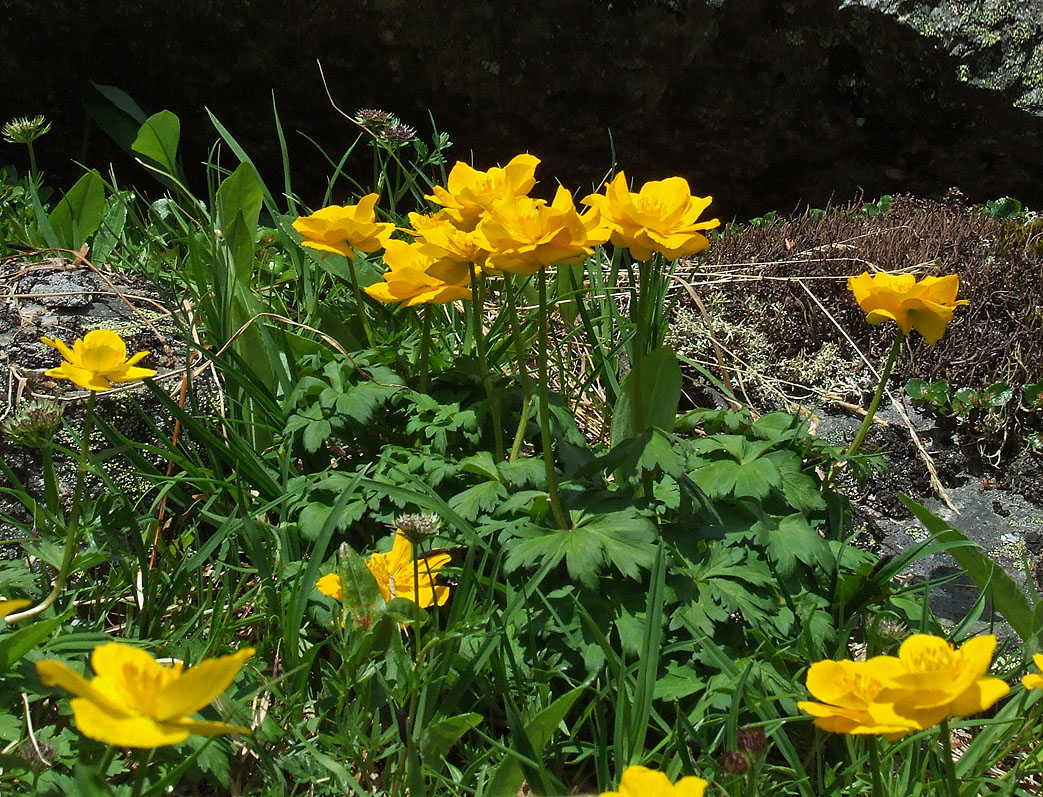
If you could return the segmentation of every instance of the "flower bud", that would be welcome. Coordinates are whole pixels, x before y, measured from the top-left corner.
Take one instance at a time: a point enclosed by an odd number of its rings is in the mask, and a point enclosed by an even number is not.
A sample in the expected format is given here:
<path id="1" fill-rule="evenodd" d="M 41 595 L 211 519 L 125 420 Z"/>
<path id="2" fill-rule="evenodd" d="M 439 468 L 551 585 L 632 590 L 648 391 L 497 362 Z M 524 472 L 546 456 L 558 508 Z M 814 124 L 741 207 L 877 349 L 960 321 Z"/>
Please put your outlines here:
<path id="1" fill-rule="evenodd" d="M 62 421 L 63 407 L 55 402 L 30 402 L 17 406 L 9 417 L 0 424 L 0 430 L 13 443 L 31 448 L 42 449 L 50 444 Z"/>
<path id="2" fill-rule="evenodd" d="M 441 519 L 435 514 L 405 514 L 396 518 L 396 525 L 413 545 L 419 545 L 437 534 L 441 526 Z"/>
<path id="3" fill-rule="evenodd" d="M 734 751 L 729 751 L 722 754 L 720 758 L 720 765 L 722 774 L 726 776 L 740 775 L 746 772 L 749 766 L 747 759 L 742 753 Z"/>
<path id="4" fill-rule="evenodd" d="M 737 729 L 737 747 L 739 751 L 756 755 L 761 755 L 765 753 L 767 749 L 767 739 L 762 729 L 755 727 L 745 727 Z"/>

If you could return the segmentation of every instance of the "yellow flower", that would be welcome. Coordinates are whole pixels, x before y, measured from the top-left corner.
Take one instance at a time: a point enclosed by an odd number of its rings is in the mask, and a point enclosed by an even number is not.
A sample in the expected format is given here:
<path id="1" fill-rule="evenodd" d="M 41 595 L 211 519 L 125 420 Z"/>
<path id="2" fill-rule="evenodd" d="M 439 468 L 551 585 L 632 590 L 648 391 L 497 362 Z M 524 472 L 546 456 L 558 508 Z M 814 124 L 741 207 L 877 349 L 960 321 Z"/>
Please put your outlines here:
<path id="1" fill-rule="evenodd" d="M 916 329 L 931 346 L 940 339 L 953 316 L 955 307 L 969 302 L 956 299 L 960 279 L 956 274 L 939 277 L 928 276 L 917 282 L 913 274 L 893 275 L 881 272 L 871 276 L 866 271 L 858 276 L 849 278 L 848 286 L 862 310 L 867 313 L 867 322 L 877 325 L 887 320 L 895 321 L 905 335 Z"/>
<path id="2" fill-rule="evenodd" d="M 470 274 L 455 282 L 449 283 L 432 273 L 438 269 L 441 262 L 432 255 L 424 253 L 419 245 L 397 240 L 387 241 L 384 259 L 391 269 L 383 275 L 383 281 L 367 286 L 364 290 L 371 297 L 385 303 L 402 302 L 407 306 L 429 303 L 440 304 L 471 298 L 471 291 L 466 285 Z"/>
<path id="3" fill-rule="evenodd" d="M 600 215 L 601 223 L 609 230 L 611 244 L 629 250 L 636 261 L 647 261 L 655 251 L 672 259 L 697 253 L 709 247 L 708 239 L 699 231 L 715 228 L 720 224 L 719 220 L 696 221 L 712 201 L 712 197 L 692 197 L 687 181 L 680 177 L 670 177 L 665 180 L 646 182 L 636 194 L 629 191 L 625 175 L 621 170 L 606 187 L 605 195 L 591 194 L 581 201 Z"/>
<path id="4" fill-rule="evenodd" d="M 341 580 L 339 574 L 331 573 L 322 577 L 316 582 L 316 586 L 320 593 L 333 598 L 338 601 L 343 601 L 343 589 Z"/>
<path id="5" fill-rule="evenodd" d="M 910 720 L 902 720 L 889 724 L 881 724 L 873 718 L 871 710 L 878 694 L 884 689 L 884 682 L 890 672 L 902 672 L 901 664 L 892 657 L 877 657 L 868 661 L 828 660 L 817 662 L 810 667 L 806 677 L 807 690 L 822 703 L 804 701 L 798 702 L 798 708 L 814 716 L 814 724 L 821 729 L 835 733 L 858 734 L 882 734 L 891 739 L 899 738 L 919 728 Z"/>
<path id="6" fill-rule="evenodd" d="M 450 555 L 445 553 L 429 554 L 421 558 L 418 563 L 419 579 L 419 590 L 414 588 L 414 563 L 412 545 L 402 531 L 397 529 L 392 549 L 389 553 L 373 553 L 367 561 L 367 567 L 373 575 L 385 600 L 389 601 L 397 597 L 418 603 L 421 608 L 428 608 L 434 603 L 443 606 L 448 598 L 449 587 L 435 584 L 434 579 L 440 569 L 451 560 Z M 342 582 L 338 574 L 329 574 L 319 579 L 316 585 L 320 592 L 339 601 L 343 599 Z"/>
<path id="7" fill-rule="evenodd" d="M 412 228 L 405 231 L 414 236 L 418 245 L 418 251 L 435 259 L 438 263 L 427 271 L 433 275 L 450 283 L 457 283 L 469 281 L 472 264 L 481 269 L 484 265 L 488 254 L 482 247 L 475 233 L 459 229 L 443 211 L 437 214 L 425 215 L 410 212 L 409 217 Z"/>
<path id="8" fill-rule="evenodd" d="M 161 664 L 145 651 L 122 643 L 112 642 L 95 647 L 90 661 L 97 676 L 89 682 L 61 662 L 41 659 L 35 666 L 45 686 L 58 686 L 77 696 L 70 701 L 78 729 L 88 737 L 111 745 L 142 748 L 150 748 L 182 742 L 190 733 L 210 736 L 234 733 L 250 733 L 250 729 L 223 723 L 193 720 L 189 717 L 216 699 L 232 682 L 254 650 L 247 648 L 230 655 L 206 660 L 182 673 L 182 663 Z"/>
<path id="9" fill-rule="evenodd" d="M 46 371 L 47 376 L 68 380 L 85 389 L 99 391 L 111 389 L 113 383 L 129 382 L 157 375 L 155 370 L 138 367 L 134 365 L 151 352 L 145 351 L 137 353 L 128 359 L 125 341 L 117 334 L 108 330 L 92 330 L 80 339 L 75 340 L 72 350 L 60 340 L 44 337 L 40 338 L 43 343 L 60 351 L 64 359 L 60 366 Z"/>
<path id="10" fill-rule="evenodd" d="M 1029 690 L 1034 689 L 1043 689 L 1043 674 L 1037 673 L 1030 673 L 1022 677 L 1021 681 L 1024 687 Z M 1043 654 L 1036 654 L 1032 657 L 1037 668 L 1043 671 Z"/>
<path id="11" fill-rule="evenodd" d="M 703 797 L 708 783 L 703 779 L 693 776 L 685 776 L 673 785 L 664 773 L 641 766 L 630 766 L 625 769 L 621 778 L 618 791 L 603 792 L 599 797 Z"/>
<path id="12" fill-rule="evenodd" d="M 376 222 L 375 207 L 378 195 L 373 193 L 362 197 L 356 205 L 342 206 L 333 205 L 323 208 L 309 216 L 299 218 L 291 225 L 303 236 L 302 245 L 323 252 L 323 257 L 335 252 L 354 260 L 354 249 L 369 254 L 385 247 L 395 229 L 394 223 Z"/>
<path id="13" fill-rule="evenodd" d="M 949 716 L 964 717 L 984 711 L 1009 692 L 1009 686 L 1000 679 L 986 676 L 996 647 L 996 638 L 992 635 L 984 635 L 970 639 L 958 650 L 943 638 L 924 634 L 914 634 L 903 642 L 897 658 L 902 670 L 888 673 L 886 688 L 877 695 L 877 705 L 872 709 L 873 718 L 880 722 L 912 721 L 920 728 L 930 728 Z M 895 657 L 876 657 L 890 659 Z"/>
<path id="14" fill-rule="evenodd" d="M 0 618 L 3 618 L 20 610 L 32 604 L 32 600 L 20 599 L 0 599 Z"/>
<path id="15" fill-rule="evenodd" d="M 581 217 L 577 212 L 570 192 L 559 186 L 552 203 L 528 197 L 508 197 L 493 203 L 478 224 L 476 235 L 482 247 L 489 252 L 487 263 L 496 269 L 525 276 L 533 274 L 542 267 L 553 265 L 571 265 L 581 262 L 608 238 L 597 226 L 596 214 L 589 213 Z"/>
<path id="16" fill-rule="evenodd" d="M 446 215 L 459 228 L 465 231 L 473 230 L 483 212 L 495 201 L 508 196 L 521 196 L 527 194 L 535 184 L 534 171 L 540 160 L 532 155 L 520 154 L 512 159 L 504 168 L 494 167 L 486 171 L 479 171 L 462 162 L 458 162 L 449 173 L 446 189 L 438 185 L 432 189 L 433 193 L 425 198 L 445 208 Z"/>

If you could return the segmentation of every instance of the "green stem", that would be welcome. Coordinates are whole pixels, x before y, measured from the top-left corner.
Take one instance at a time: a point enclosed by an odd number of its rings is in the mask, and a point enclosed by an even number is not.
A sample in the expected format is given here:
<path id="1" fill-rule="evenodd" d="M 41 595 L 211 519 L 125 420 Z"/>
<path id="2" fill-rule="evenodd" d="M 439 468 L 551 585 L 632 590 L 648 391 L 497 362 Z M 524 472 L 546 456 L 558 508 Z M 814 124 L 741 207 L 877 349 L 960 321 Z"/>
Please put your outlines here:
<path id="1" fill-rule="evenodd" d="M 137 760 L 132 785 L 131 797 L 140 797 L 144 786 L 145 778 L 152 755 L 155 750 L 142 751 L 134 756 Z"/>
<path id="2" fill-rule="evenodd" d="M 88 397 L 79 458 L 77 464 L 76 480 L 70 513 L 66 523 L 67 530 L 63 558 L 50 593 L 38 604 L 24 611 L 6 616 L 6 623 L 12 623 L 38 615 L 51 606 L 57 599 L 63 590 L 69 576 L 78 547 L 79 537 L 79 520 L 85 487 L 90 436 L 93 425 L 96 393 L 92 390 Z"/>
<path id="3" fill-rule="evenodd" d="M 484 275 L 472 266 L 473 299 L 471 303 L 476 352 L 483 385 L 490 405 L 493 425 L 495 461 L 500 462 L 504 456 L 503 435 L 499 396 L 494 391 L 489 372 L 485 344 L 483 311 L 484 313 Z"/>
<path id="4" fill-rule="evenodd" d="M 37 165 L 32 141 L 28 141 L 27 144 L 30 166 L 30 178 L 34 186 L 41 187 L 41 185 L 38 180 Z"/>
<path id="5" fill-rule="evenodd" d="M 357 312 L 359 314 L 369 349 L 375 348 L 374 338 L 367 318 L 366 308 L 358 281 L 353 258 L 348 257 L 347 261 L 352 287 L 356 302 Z"/>
<path id="6" fill-rule="evenodd" d="M 886 388 L 889 377 L 899 354 L 904 335 L 899 332 L 888 355 L 880 375 L 880 380 L 863 422 L 850 446 L 845 453 L 848 457 L 858 452 L 867 434 Z"/>
<path id="7" fill-rule="evenodd" d="M 548 359 L 549 344 L 546 269 L 542 267 L 538 273 L 539 305 L 538 328 L 539 341 L 537 354 L 538 366 L 539 419 L 548 495 L 554 519 L 560 529 L 565 530 L 569 527 L 562 509 L 558 487 L 550 425 Z"/>
<path id="8" fill-rule="evenodd" d="M 939 732 L 942 744 L 942 765 L 949 797 L 959 797 L 960 793 L 956 776 L 951 743 L 951 734 L 947 718 L 942 720 L 939 726 Z"/>
<path id="9" fill-rule="evenodd" d="M 869 752 L 870 763 L 873 792 L 873 797 L 885 797 L 886 793 L 884 789 L 881 768 L 878 737 L 870 735 L 867 740 Z"/>
<path id="10" fill-rule="evenodd" d="M 520 454 L 520 450 L 525 440 L 525 434 L 528 424 L 528 418 L 533 396 L 527 391 L 523 396 L 523 401 L 518 424 L 509 457 L 509 461 L 514 462 Z"/>
<path id="11" fill-rule="evenodd" d="M 518 367 L 518 380 L 523 390 L 523 402 L 519 421 L 509 459 L 513 461 L 518 457 L 528 423 L 528 413 L 533 394 L 531 382 L 526 362 L 526 353 L 521 336 L 521 328 L 514 289 L 510 274 L 504 273 L 504 288 L 508 306 L 510 319 L 512 340 Z"/>
<path id="12" fill-rule="evenodd" d="M 53 516 L 58 517 L 60 513 L 60 500 L 51 444 L 47 443 L 41 449 L 46 505 L 48 510 Z"/>
<path id="13" fill-rule="evenodd" d="M 429 366 L 429 357 L 431 330 L 432 319 L 431 321 L 432 308 L 429 304 L 424 306 L 423 311 L 421 346 L 419 354 L 420 373 L 419 384 L 420 393 L 426 393 L 428 388 Z"/>

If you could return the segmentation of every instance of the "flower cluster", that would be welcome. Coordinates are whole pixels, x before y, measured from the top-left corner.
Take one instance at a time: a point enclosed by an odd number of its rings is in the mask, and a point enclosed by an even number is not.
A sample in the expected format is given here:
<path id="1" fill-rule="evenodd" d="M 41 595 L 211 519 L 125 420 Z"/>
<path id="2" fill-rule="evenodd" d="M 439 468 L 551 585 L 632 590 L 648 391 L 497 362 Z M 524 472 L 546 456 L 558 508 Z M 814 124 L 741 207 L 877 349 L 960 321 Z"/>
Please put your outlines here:
<path id="1" fill-rule="evenodd" d="M 367 561 L 367 567 L 372 574 L 385 601 L 389 601 L 397 597 L 416 603 L 421 608 L 428 608 L 433 604 L 444 605 L 448 598 L 449 586 L 436 584 L 434 579 L 440 569 L 452 559 L 447 553 L 432 553 L 416 561 L 419 566 L 415 567 L 412 544 L 404 532 L 398 528 L 392 549 L 389 553 L 373 553 Z M 319 579 L 316 586 L 321 593 L 339 601 L 343 601 L 343 585 L 339 574 L 331 573 Z"/>
<path id="2" fill-rule="evenodd" d="M 808 691 L 821 702 L 802 701 L 798 707 L 815 717 L 815 725 L 827 731 L 849 734 L 879 734 L 895 740 L 914 731 L 931 728 L 949 717 L 964 717 L 986 710 L 1010 690 L 1001 679 L 986 676 L 996 647 L 996 638 L 990 634 L 973 638 L 957 649 L 945 639 L 925 634 L 913 634 L 901 644 L 898 656 L 878 656 L 860 661 L 820 661 L 810 666 L 806 681 Z"/>
<path id="3" fill-rule="evenodd" d="M 699 252 L 709 244 L 702 232 L 718 226 L 719 220 L 698 221 L 712 198 L 691 196 L 687 181 L 679 176 L 648 183 L 632 194 L 622 171 L 606 188 L 605 194 L 592 194 L 581 200 L 589 209 L 580 214 L 570 192 L 559 186 L 552 201 L 528 196 L 536 183 L 535 172 L 539 159 L 529 154 L 519 154 L 503 166 L 482 171 L 462 162 L 455 163 L 444 186 L 435 186 L 426 198 L 441 209 L 431 214 L 410 213 L 410 227 L 403 230 L 412 242 L 391 241 L 393 225 L 374 221 L 375 194 L 367 195 L 356 206 L 330 206 L 293 222 L 306 247 L 354 258 L 354 251 L 371 252 L 385 249 L 384 260 L 389 269 L 381 281 L 364 289 L 377 301 L 413 305 L 471 299 L 469 283 L 475 273 L 532 275 L 545 266 L 578 264 L 606 242 L 628 249 L 636 260 L 647 260 L 656 252 L 671 259 Z M 383 131 L 394 119 L 382 111 L 360 111 L 355 121 L 369 129 Z"/>

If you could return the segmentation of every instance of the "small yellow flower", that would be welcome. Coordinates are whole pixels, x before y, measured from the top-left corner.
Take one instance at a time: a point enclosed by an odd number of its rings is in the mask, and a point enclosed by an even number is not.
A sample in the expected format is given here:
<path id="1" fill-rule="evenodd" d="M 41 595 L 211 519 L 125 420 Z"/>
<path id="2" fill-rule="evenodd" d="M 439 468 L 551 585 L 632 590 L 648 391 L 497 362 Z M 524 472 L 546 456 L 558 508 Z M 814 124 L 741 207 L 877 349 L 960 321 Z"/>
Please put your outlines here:
<path id="1" fill-rule="evenodd" d="M 422 608 L 428 608 L 434 603 L 441 606 L 448 600 L 449 587 L 435 584 L 434 578 L 440 569 L 451 560 L 450 554 L 432 553 L 421 558 L 418 563 L 419 577 L 419 590 L 414 588 L 414 562 L 412 545 L 402 530 L 397 529 L 392 549 L 389 553 L 373 553 L 367 561 L 367 566 L 377 582 L 378 587 L 385 600 L 389 601 L 397 597 L 417 603 Z M 339 601 L 343 601 L 343 590 L 340 576 L 334 573 L 321 577 L 316 584 L 320 592 Z"/>
<path id="2" fill-rule="evenodd" d="M 494 202 L 486 212 L 477 227 L 476 234 L 481 246 L 489 252 L 487 263 L 494 268 L 514 274 L 526 276 L 536 273 L 541 267 L 555 265 L 573 265 L 581 262 L 608 238 L 597 225 L 596 214 L 590 213 L 580 216 L 576 209 L 570 192 L 560 185 L 552 203 L 548 204 L 545 200 L 511 196 Z"/>
<path id="3" fill-rule="evenodd" d="M 693 776 L 685 776 L 673 785 L 664 773 L 641 766 L 630 766 L 625 769 L 621 778 L 618 791 L 603 792 L 599 797 L 703 797 L 708 783 L 703 779 Z"/>
<path id="4" fill-rule="evenodd" d="M 649 260 L 655 251 L 671 259 L 698 253 L 708 247 L 709 241 L 700 231 L 714 228 L 720 225 L 718 218 L 699 222 L 699 217 L 712 201 L 712 197 L 692 197 L 687 180 L 680 177 L 670 177 L 665 180 L 646 182 L 636 194 L 629 191 L 625 175 L 621 170 L 606 187 L 605 195 L 591 194 L 581 201 L 600 215 L 600 222 L 609 232 L 609 239 L 614 246 L 629 249 L 633 258 L 638 261 Z"/>
<path id="5" fill-rule="evenodd" d="M 1043 689 L 1043 674 L 1037 673 L 1030 673 L 1022 677 L 1021 682 L 1026 689 Z M 1032 657 L 1037 668 L 1043 671 L 1043 654 L 1036 654 Z"/>
<path id="6" fill-rule="evenodd" d="M 0 618 L 4 618 L 31 605 L 33 601 L 24 599 L 0 599 Z"/>
<path id="7" fill-rule="evenodd" d="M 339 575 L 335 573 L 331 573 L 322 577 L 316 582 L 316 586 L 320 593 L 333 598 L 337 601 L 343 601 L 343 586 Z"/>
<path id="8" fill-rule="evenodd" d="M 60 340 L 44 337 L 40 338 L 43 343 L 60 351 L 64 358 L 61 366 L 46 371 L 47 376 L 69 380 L 86 390 L 101 391 L 110 389 L 113 383 L 124 383 L 155 376 L 156 370 L 137 367 L 135 364 L 151 352 L 145 351 L 136 353 L 128 359 L 125 341 L 117 334 L 108 330 L 93 330 L 75 341 L 72 350 Z"/>
<path id="9" fill-rule="evenodd" d="M 471 291 L 466 285 L 470 275 L 466 271 L 463 278 L 453 283 L 447 282 L 434 274 L 442 261 L 431 254 L 425 254 L 420 245 L 397 240 L 387 241 L 384 260 L 391 268 L 383 276 L 383 281 L 367 286 L 364 290 L 371 297 L 385 303 L 401 302 L 408 306 L 428 303 L 442 304 L 454 301 L 471 299 Z"/>
<path id="10" fill-rule="evenodd" d="M 205 660 L 182 673 L 182 663 L 161 664 L 145 651 L 122 643 L 112 642 L 94 648 L 90 662 L 97 676 L 90 682 L 59 661 L 41 660 L 35 666 L 43 683 L 48 686 L 59 686 L 76 696 L 70 702 L 78 729 L 88 737 L 111 745 L 141 748 L 152 748 L 181 742 L 191 734 L 212 736 L 235 733 L 251 733 L 248 728 L 217 722 L 191 720 L 190 716 L 212 702 L 230 685 L 254 650 L 247 648 L 230 655 Z"/>
<path id="11" fill-rule="evenodd" d="M 889 673 L 902 672 L 901 664 L 891 657 L 877 657 L 868 661 L 828 660 L 817 662 L 810 667 L 806 677 L 807 690 L 822 703 L 806 701 L 797 702 L 798 707 L 816 718 L 813 724 L 822 729 L 833 733 L 860 734 L 882 734 L 891 739 L 897 739 L 919 728 L 910 719 L 888 724 L 878 723 L 871 714 L 871 708 L 877 696 L 884 688 L 884 683 Z"/>
<path id="12" fill-rule="evenodd" d="M 300 217 L 291 225 L 303 236 L 302 245 L 323 252 L 323 258 L 331 253 L 340 254 L 354 260 L 354 249 L 369 254 L 385 247 L 395 229 L 394 223 L 376 222 L 375 207 L 378 195 L 373 193 L 362 197 L 356 205 L 342 206 L 333 205 L 323 208 L 309 216 Z"/>
<path id="13" fill-rule="evenodd" d="M 943 336 L 947 324 L 952 320 L 955 308 L 969 301 L 956 299 L 960 279 L 956 274 L 939 277 L 927 276 L 918 282 L 913 274 L 893 275 L 881 272 L 871 276 L 866 272 L 848 279 L 848 285 L 860 307 L 867 315 L 868 323 L 877 325 L 887 320 L 895 321 L 905 335 L 916 329 L 932 346 Z"/>
<path id="14" fill-rule="evenodd" d="M 445 213 L 459 229 L 466 231 L 473 230 L 483 212 L 495 201 L 508 196 L 524 196 L 535 186 L 534 171 L 540 160 L 530 154 L 520 154 L 512 159 L 505 167 L 493 167 L 486 171 L 480 171 L 462 162 L 458 162 L 449 173 L 446 187 L 436 186 L 432 189 L 433 193 L 425 198 L 445 208 Z"/>

